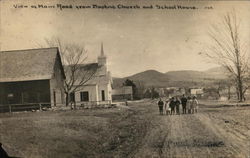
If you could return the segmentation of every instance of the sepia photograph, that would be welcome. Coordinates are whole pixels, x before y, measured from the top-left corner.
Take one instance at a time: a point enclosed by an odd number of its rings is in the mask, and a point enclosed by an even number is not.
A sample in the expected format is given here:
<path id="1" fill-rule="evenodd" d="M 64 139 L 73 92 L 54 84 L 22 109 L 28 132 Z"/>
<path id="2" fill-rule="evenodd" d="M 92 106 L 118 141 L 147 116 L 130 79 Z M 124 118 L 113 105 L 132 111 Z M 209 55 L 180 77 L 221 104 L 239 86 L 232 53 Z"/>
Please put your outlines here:
<path id="1" fill-rule="evenodd" d="M 250 158 L 250 1 L 246 0 L 89 0 L 0 0 L 0 158 Z"/>

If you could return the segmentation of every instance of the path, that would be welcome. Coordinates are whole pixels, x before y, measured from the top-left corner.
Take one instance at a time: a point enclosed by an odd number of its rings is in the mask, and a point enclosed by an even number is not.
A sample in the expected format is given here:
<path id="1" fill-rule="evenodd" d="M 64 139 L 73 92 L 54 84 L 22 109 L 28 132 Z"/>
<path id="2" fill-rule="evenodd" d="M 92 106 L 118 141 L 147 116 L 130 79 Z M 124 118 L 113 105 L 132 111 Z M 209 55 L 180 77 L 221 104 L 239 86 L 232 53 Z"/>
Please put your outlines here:
<path id="1" fill-rule="evenodd" d="M 221 126 L 211 119 L 209 115 L 202 109 L 199 113 L 191 115 L 190 114 L 184 115 L 162 116 L 158 116 L 158 123 L 155 123 L 154 127 L 148 134 L 145 138 L 141 147 L 138 151 L 137 154 L 132 156 L 137 158 L 142 157 L 151 157 L 184 158 L 250 158 L 250 134 L 248 133 L 243 134 L 234 130 L 229 130 Z M 157 115 L 157 111 L 155 111 L 154 115 Z"/>

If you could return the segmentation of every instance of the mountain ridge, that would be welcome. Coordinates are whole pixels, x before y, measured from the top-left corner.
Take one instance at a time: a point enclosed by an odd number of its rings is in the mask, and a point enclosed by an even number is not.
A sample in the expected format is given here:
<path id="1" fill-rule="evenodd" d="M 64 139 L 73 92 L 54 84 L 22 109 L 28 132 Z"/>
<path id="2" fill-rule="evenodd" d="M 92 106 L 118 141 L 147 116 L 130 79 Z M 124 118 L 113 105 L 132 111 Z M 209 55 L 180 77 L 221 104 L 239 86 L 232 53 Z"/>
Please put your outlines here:
<path id="1" fill-rule="evenodd" d="M 114 77 L 113 79 L 114 87 L 118 87 L 122 85 L 123 82 L 127 79 L 133 80 L 135 82 L 141 82 L 147 87 L 153 86 L 157 87 L 178 86 L 186 86 L 190 85 L 190 86 L 203 84 L 202 82 L 206 83 L 211 82 L 215 80 L 224 79 L 226 78 L 225 71 L 226 70 L 220 67 L 216 67 L 204 71 L 188 70 L 184 70 L 170 71 L 163 73 L 153 69 L 147 70 L 128 76 L 127 77 L 119 78 Z"/>

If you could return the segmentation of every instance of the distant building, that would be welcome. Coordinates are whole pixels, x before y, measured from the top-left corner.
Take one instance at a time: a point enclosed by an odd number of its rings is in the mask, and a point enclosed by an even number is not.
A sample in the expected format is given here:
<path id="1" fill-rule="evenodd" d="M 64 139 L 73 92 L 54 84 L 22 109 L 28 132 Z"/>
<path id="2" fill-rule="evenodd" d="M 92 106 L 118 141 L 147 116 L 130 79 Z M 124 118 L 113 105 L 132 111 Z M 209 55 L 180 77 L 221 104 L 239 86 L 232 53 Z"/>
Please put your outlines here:
<path id="1" fill-rule="evenodd" d="M 45 103 L 53 106 L 58 105 L 65 103 L 65 98 L 63 88 L 65 77 L 60 55 L 58 48 L 44 48 L 42 49 L 16 50 L 12 51 L 6 51 L 0 52 L 0 105 L 13 104 L 41 103 Z"/>
<path id="2" fill-rule="evenodd" d="M 183 96 L 181 95 L 186 94 L 185 88 L 173 87 L 167 87 L 167 89 L 166 87 L 164 91 L 166 92 L 164 92 L 167 97 L 168 97 Z"/>
<path id="3" fill-rule="evenodd" d="M 203 88 L 191 88 L 190 90 L 190 94 L 194 96 L 201 97 L 202 97 L 204 93 Z"/>
<path id="4" fill-rule="evenodd" d="M 97 69 L 97 71 L 95 75 L 83 86 L 78 91 L 73 94 L 71 94 L 71 98 L 75 99 L 76 104 L 87 105 L 89 106 L 103 104 L 110 104 L 112 101 L 112 79 L 111 74 L 108 70 L 107 65 L 107 58 L 104 54 L 103 45 L 101 45 L 101 52 L 99 57 L 97 63 L 92 63 L 84 65 L 82 65 L 84 70 L 84 67 L 88 67 L 90 68 Z"/>
<path id="5" fill-rule="evenodd" d="M 120 87 L 112 90 L 112 99 L 115 100 L 133 100 L 133 93 L 132 86 L 122 86 L 124 87 Z"/>

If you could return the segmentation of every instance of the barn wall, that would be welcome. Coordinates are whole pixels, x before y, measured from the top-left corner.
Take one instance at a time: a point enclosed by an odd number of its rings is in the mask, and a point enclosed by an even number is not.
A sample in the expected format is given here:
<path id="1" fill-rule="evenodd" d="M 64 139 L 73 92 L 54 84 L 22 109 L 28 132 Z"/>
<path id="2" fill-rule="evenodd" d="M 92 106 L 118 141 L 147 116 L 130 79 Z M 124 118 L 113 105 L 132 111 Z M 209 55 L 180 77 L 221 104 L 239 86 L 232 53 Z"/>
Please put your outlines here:
<path id="1" fill-rule="evenodd" d="M 59 60 L 59 56 L 57 56 L 56 61 L 54 67 L 54 71 L 51 81 L 50 79 L 50 84 L 51 104 L 55 106 L 61 105 L 65 104 L 65 96 L 63 88 L 64 80 L 62 73 L 63 70 L 61 69 Z"/>
<path id="2" fill-rule="evenodd" d="M 0 83 L 0 104 L 16 104 L 35 103 L 43 102 L 46 103 L 50 103 L 50 95 L 49 80 L 38 80 L 36 81 L 26 81 L 12 82 L 8 82 Z"/>
<path id="3" fill-rule="evenodd" d="M 59 56 L 57 56 L 56 61 L 54 67 L 54 72 L 51 80 L 50 81 L 50 87 L 51 101 L 52 105 L 56 106 L 59 105 L 63 105 L 65 102 L 65 96 L 63 88 L 64 80 L 62 73 L 63 70 L 61 69 L 59 60 Z"/>

